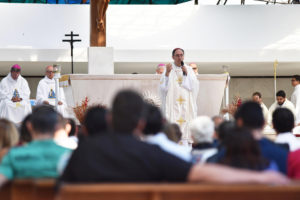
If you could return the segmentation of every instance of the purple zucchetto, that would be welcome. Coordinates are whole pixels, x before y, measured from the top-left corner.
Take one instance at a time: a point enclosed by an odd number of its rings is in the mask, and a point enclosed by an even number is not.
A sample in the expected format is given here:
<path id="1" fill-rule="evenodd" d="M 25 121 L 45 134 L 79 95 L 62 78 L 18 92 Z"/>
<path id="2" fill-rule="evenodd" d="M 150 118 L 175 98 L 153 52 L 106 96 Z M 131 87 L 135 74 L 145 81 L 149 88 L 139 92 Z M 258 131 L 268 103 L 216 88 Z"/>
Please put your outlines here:
<path id="1" fill-rule="evenodd" d="M 20 70 L 21 70 L 21 69 L 20 65 L 16 64 L 12 66 L 11 69 Z"/>

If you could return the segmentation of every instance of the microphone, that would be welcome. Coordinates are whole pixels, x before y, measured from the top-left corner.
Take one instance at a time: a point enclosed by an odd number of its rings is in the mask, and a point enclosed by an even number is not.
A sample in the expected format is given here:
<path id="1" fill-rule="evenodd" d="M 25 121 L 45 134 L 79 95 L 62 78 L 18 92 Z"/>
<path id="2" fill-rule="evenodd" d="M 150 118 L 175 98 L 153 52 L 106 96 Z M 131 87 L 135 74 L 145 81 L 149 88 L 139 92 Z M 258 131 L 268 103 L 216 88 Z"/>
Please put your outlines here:
<path id="1" fill-rule="evenodd" d="M 182 60 L 181 63 L 181 69 L 184 65 L 184 62 Z M 186 76 L 187 75 L 183 70 L 183 75 Z"/>

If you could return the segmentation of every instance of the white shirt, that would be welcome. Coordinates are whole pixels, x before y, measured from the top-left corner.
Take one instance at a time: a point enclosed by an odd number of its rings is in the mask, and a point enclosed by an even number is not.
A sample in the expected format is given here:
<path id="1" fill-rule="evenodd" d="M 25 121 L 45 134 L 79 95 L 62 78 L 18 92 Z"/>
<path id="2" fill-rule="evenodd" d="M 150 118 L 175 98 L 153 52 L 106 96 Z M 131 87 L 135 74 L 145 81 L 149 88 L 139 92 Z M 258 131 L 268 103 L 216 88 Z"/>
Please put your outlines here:
<path id="1" fill-rule="evenodd" d="M 208 160 L 207 159 L 214 155 L 218 152 L 218 149 L 216 148 L 207 148 L 209 149 L 205 149 L 199 150 L 197 149 L 192 151 L 192 155 L 195 160 L 196 163 L 204 163 Z"/>
<path id="2" fill-rule="evenodd" d="M 290 132 L 284 132 L 286 133 L 282 133 L 278 134 L 275 140 L 275 143 L 285 143 L 289 144 L 290 150 L 290 151 L 294 151 L 300 148 L 300 141 Z"/>
<path id="3" fill-rule="evenodd" d="M 291 97 L 291 101 L 294 105 L 295 106 L 295 110 L 296 124 L 300 123 L 300 84 L 299 84 L 295 86 L 294 91 Z"/>
<path id="4" fill-rule="evenodd" d="M 284 103 L 281 105 L 279 105 L 277 101 L 274 102 L 269 109 L 269 114 L 268 121 L 269 125 L 272 125 L 272 116 L 274 111 L 278 108 L 286 108 L 290 110 L 294 115 L 295 117 L 295 108 L 292 102 L 287 99 L 286 99 Z"/>
<path id="5" fill-rule="evenodd" d="M 188 162 L 190 162 L 192 157 L 191 154 L 190 150 L 188 147 L 180 145 L 168 139 L 166 135 L 163 133 L 158 133 L 155 135 L 151 135 L 146 137 L 145 140 L 147 143 L 154 144 L 158 145 L 160 148 L 169 153 L 178 157 L 179 158 Z"/>
<path id="6" fill-rule="evenodd" d="M 269 112 L 269 111 L 265 104 L 263 102 L 260 104 L 262 109 L 265 121 L 266 122 L 268 122 Z"/>

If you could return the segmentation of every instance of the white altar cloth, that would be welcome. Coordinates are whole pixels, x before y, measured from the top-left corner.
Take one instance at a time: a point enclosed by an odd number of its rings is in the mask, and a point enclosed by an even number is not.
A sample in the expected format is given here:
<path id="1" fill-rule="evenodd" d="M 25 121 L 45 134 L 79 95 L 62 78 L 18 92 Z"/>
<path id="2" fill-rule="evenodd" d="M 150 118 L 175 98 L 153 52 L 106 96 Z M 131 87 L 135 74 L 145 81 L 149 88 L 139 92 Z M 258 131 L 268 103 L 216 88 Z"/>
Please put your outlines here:
<path id="1" fill-rule="evenodd" d="M 134 89 L 141 93 L 144 97 L 153 99 L 156 102 L 160 102 L 159 87 L 160 75 L 150 74 L 128 74 L 104 75 L 70 74 L 72 75 L 65 75 L 61 84 L 64 88 L 68 105 L 73 107 L 80 104 L 87 96 L 90 100 L 89 105 L 100 103 L 110 107 L 115 94 L 122 89 Z M 198 115 L 206 115 L 211 117 L 219 114 L 220 110 L 226 82 L 227 74 L 201 74 L 197 76 L 199 83 L 199 90 L 197 99 Z"/>

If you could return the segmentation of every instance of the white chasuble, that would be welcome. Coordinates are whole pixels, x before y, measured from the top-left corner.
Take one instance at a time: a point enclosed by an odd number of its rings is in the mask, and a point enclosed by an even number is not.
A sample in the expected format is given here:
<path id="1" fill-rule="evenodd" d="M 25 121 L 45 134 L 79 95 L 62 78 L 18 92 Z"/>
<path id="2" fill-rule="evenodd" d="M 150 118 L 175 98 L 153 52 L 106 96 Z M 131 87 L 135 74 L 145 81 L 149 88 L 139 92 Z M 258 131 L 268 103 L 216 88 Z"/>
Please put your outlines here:
<path id="1" fill-rule="evenodd" d="M 295 107 L 293 103 L 287 99 L 286 99 L 284 103 L 281 105 L 280 106 L 276 100 L 271 106 L 270 105 L 269 112 L 268 121 L 269 125 L 272 125 L 272 116 L 274 111 L 278 108 L 286 108 L 290 110 L 293 114 L 295 118 L 296 121 L 296 116 Z"/>
<path id="2" fill-rule="evenodd" d="M 57 95 L 58 101 L 60 101 L 64 104 L 61 105 L 58 105 L 57 110 L 65 117 L 69 117 L 67 110 L 67 106 L 64 93 L 63 88 L 59 88 L 59 92 L 57 93 L 55 89 L 55 80 L 53 79 L 49 79 L 46 75 L 39 83 L 37 89 L 36 99 L 37 105 L 39 105 L 43 104 L 44 101 L 48 101 L 50 105 L 55 106 L 55 100 Z"/>
<path id="3" fill-rule="evenodd" d="M 295 118 L 296 124 L 299 124 L 300 122 L 300 85 L 299 83 L 296 87 L 295 85 L 294 91 L 291 97 L 291 102 L 294 104 L 295 108 Z"/>
<path id="4" fill-rule="evenodd" d="M 160 91 L 162 102 L 162 110 L 167 120 L 172 123 L 177 123 L 180 127 L 183 134 L 181 139 L 184 141 L 191 141 L 189 126 L 189 122 L 194 119 L 197 115 L 197 106 L 196 101 L 198 93 L 199 87 L 199 83 L 191 67 L 186 66 L 188 74 L 184 77 L 181 67 L 178 67 L 173 64 L 172 65 L 173 68 L 169 74 L 169 77 L 165 77 L 166 69 L 163 74 L 160 81 Z"/>
<path id="5" fill-rule="evenodd" d="M 20 74 L 17 80 L 15 80 L 12 78 L 10 73 L 1 81 L 0 86 L 0 118 L 5 118 L 15 123 L 21 123 L 24 118 L 27 114 L 31 113 L 30 94 L 30 90 L 27 82 Z M 17 97 L 22 98 L 22 101 L 18 102 L 14 102 L 11 100 L 13 97 Z"/>

